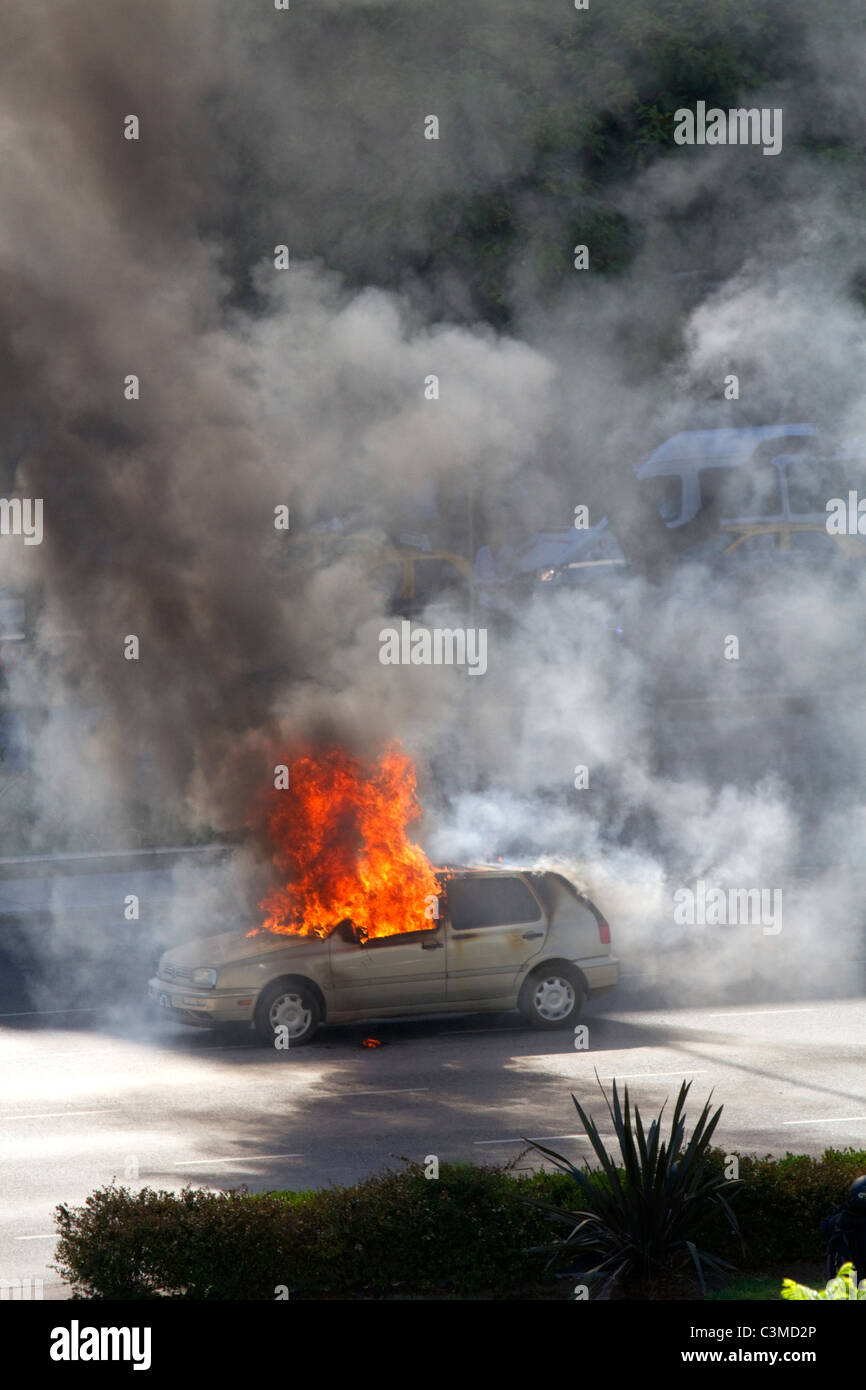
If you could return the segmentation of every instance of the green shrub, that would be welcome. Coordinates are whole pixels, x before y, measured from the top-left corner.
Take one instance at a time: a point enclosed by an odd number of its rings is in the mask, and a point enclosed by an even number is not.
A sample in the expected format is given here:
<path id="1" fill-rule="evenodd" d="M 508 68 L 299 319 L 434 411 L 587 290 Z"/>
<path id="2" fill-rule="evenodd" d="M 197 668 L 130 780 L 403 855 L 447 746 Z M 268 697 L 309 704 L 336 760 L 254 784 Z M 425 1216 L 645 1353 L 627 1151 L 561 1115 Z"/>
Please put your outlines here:
<path id="1" fill-rule="evenodd" d="M 549 1207 L 564 1211 L 574 1204 L 575 1182 L 567 1172 L 546 1172 L 517 1177 L 505 1169 L 442 1164 L 439 1180 L 426 1180 L 418 1166 L 377 1175 L 350 1187 L 301 1192 L 217 1193 L 188 1189 L 179 1194 L 146 1190 L 136 1193 L 114 1186 L 95 1191 L 80 1208 L 58 1207 L 58 1269 L 80 1296 L 94 1298 L 274 1299 L 277 1285 L 286 1285 L 294 1296 L 510 1294 L 540 1285 L 548 1255 L 541 1247 L 549 1240 Z M 817 1225 L 845 1197 L 851 1179 L 866 1169 L 866 1152 L 828 1150 L 821 1159 L 791 1155 L 781 1160 L 741 1158 L 737 1213 L 747 1246 L 744 1258 L 723 1219 L 708 1223 L 705 1239 L 713 1252 L 758 1272 L 783 1261 L 823 1261 L 826 1246 Z M 723 1175 L 726 1155 L 718 1148 L 707 1151 L 708 1171 Z M 597 1168 L 586 1179 L 601 1192 L 610 1192 L 610 1178 Z"/>
<path id="2" fill-rule="evenodd" d="M 179 1194 L 145 1189 L 137 1194 L 113 1185 L 91 1194 L 82 1209 L 57 1208 L 58 1268 L 83 1296 L 113 1299 L 148 1299 L 167 1291 L 174 1296 L 202 1299 L 262 1297 L 274 1263 L 281 1265 L 286 1235 L 285 1204 L 279 1200 L 251 1202 L 242 1195 L 188 1189 Z"/>
<path id="3" fill-rule="evenodd" d="M 534 1186 L 532 1178 L 515 1178 L 503 1169 L 443 1164 L 438 1180 L 427 1180 L 417 1165 L 371 1177 L 354 1186 L 300 1194 L 234 1192 L 222 1194 L 188 1190 L 179 1195 L 148 1190 L 135 1194 L 113 1185 L 91 1195 L 83 1208 L 58 1207 L 58 1270 L 84 1297 L 147 1298 L 163 1295 L 199 1299 L 272 1299 L 279 1284 L 296 1293 L 398 1292 L 430 1293 L 510 1290 L 541 1276 L 545 1261 L 542 1255 L 525 1253 L 543 1239 L 547 1225 L 541 1213 L 518 1198 Z"/>
<path id="4" fill-rule="evenodd" d="M 821 1156 L 787 1154 L 784 1158 L 739 1156 L 740 1187 L 737 1212 L 746 1248 L 745 1258 L 750 1267 L 806 1260 L 823 1260 L 826 1252 L 826 1241 L 819 1229 L 820 1220 L 845 1200 L 851 1181 L 866 1170 L 866 1151 L 850 1149 L 844 1150 L 827 1149 Z M 720 1222 L 716 1244 L 721 1254 L 730 1259 L 739 1259 L 736 1244 Z M 726 1155 L 717 1148 L 709 1160 L 719 1171 L 723 1171 Z"/>

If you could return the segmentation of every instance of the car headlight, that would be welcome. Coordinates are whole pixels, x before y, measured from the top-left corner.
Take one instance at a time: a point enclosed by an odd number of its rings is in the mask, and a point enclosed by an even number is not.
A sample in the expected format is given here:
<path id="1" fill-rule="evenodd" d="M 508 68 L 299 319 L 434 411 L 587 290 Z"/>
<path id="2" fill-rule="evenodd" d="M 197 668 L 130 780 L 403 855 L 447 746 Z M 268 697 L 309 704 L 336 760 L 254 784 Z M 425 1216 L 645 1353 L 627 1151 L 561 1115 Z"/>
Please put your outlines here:
<path id="1" fill-rule="evenodd" d="M 214 988 L 217 978 L 217 970 L 213 968 L 199 968 L 193 971 L 192 982 L 197 985 L 209 988 Z"/>

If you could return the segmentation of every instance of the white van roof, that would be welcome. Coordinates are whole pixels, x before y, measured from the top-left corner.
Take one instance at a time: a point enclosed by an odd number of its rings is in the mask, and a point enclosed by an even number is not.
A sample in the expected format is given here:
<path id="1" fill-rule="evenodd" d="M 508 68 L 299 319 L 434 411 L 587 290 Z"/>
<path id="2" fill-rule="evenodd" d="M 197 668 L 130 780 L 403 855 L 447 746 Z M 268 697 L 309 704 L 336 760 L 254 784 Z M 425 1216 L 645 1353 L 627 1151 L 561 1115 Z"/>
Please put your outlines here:
<path id="1" fill-rule="evenodd" d="M 682 431 L 669 438 L 635 467 L 635 474 L 639 480 L 683 472 L 682 465 L 688 463 L 701 466 L 740 466 L 748 462 L 760 445 L 767 440 L 801 436 L 813 436 L 817 433 L 816 426 L 805 423 L 772 426 Z"/>

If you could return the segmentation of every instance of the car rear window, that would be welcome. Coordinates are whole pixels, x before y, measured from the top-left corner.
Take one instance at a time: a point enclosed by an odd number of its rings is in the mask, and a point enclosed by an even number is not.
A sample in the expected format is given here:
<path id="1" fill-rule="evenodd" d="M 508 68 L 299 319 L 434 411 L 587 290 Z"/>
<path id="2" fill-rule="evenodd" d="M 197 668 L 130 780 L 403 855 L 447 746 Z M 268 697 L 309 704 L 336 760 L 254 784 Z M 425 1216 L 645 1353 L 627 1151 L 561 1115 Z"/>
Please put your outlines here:
<path id="1" fill-rule="evenodd" d="M 455 878 L 448 883 L 448 908 L 452 926 L 457 930 L 475 929 L 489 926 L 518 924 L 538 921 L 540 914 L 538 904 L 525 883 L 519 878 L 507 876 L 492 876 L 480 878 Z"/>
<path id="2" fill-rule="evenodd" d="M 598 921 L 601 914 L 591 901 L 583 894 L 563 875 L 552 871 L 541 873 L 535 873 L 531 876 L 534 889 L 538 892 L 549 915 L 555 912 L 557 891 L 564 892 L 572 899 L 588 909 Z"/>

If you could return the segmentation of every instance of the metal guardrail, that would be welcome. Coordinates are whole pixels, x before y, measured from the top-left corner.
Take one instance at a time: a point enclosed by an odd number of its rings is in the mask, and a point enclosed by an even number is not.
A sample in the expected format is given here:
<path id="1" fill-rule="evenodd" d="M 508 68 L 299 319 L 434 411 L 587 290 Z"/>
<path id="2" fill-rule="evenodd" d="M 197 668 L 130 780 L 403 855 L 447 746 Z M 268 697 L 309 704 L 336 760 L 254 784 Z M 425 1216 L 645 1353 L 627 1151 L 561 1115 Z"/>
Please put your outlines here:
<path id="1" fill-rule="evenodd" d="M 216 842 L 205 845 L 158 847 L 145 849 L 75 852 L 7 857 L 0 857 L 0 880 L 12 879 L 116 873 L 153 868 L 165 869 L 187 857 L 200 857 L 206 862 L 217 862 L 231 853 L 232 846 L 221 842 Z"/>

